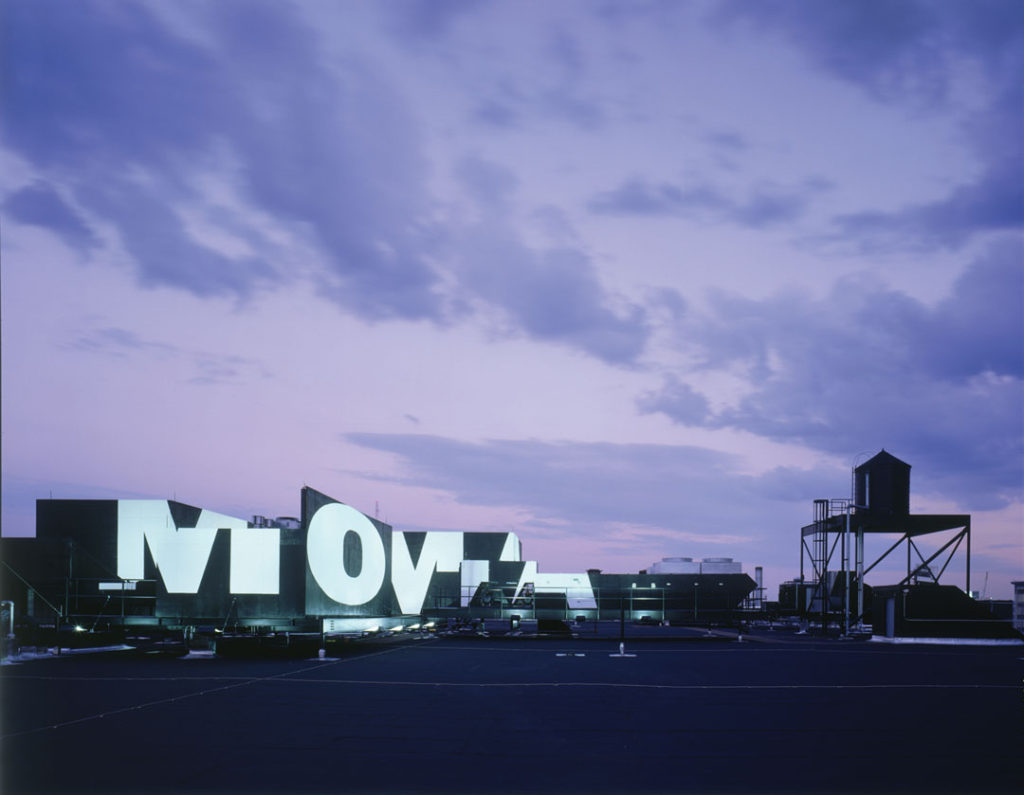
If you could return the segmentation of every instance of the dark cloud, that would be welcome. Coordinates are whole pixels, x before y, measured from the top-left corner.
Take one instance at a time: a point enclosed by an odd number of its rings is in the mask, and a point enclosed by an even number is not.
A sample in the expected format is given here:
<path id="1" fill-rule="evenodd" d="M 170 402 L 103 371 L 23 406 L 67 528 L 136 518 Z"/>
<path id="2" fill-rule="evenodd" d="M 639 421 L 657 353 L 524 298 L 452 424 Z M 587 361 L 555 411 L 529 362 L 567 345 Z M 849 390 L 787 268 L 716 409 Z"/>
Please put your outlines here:
<path id="1" fill-rule="evenodd" d="M 195 375 L 188 379 L 188 383 L 201 386 L 209 386 L 246 380 L 255 366 L 254 362 L 249 358 L 236 355 L 226 355 L 203 353 L 192 356 L 193 364 L 197 371 Z"/>
<path id="2" fill-rule="evenodd" d="M 471 12 L 481 5 L 481 0 L 395 0 L 386 5 L 394 29 L 403 39 L 418 42 L 425 41 L 429 42 L 443 37 L 457 21 L 461 17 Z"/>
<path id="3" fill-rule="evenodd" d="M 671 183 L 653 184 L 645 180 L 635 177 L 626 180 L 619 187 L 594 197 L 589 203 L 589 208 L 596 213 L 615 215 L 672 215 L 709 210 L 718 212 L 725 209 L 729 203 L 717 190 L 704 186 L 690 188 L 685 190 Z"/>
<path id="4" fill-rule="evenodd" d="M 577 86 L 570 84 L 554 87 L 541 93 L 537 105 L 545 116 L 566 122 L 586 133 L 602 129 L 606 121 L 603 107 L 596 101 L 581 95 Z"/>
<path id="5" fill-rule="evenodd" d="M 928 309 L 897 293 L 877 293 L 870 307 L 865 307 L 857 321 L 865 324 L 873 323 L 893 337 L 906 339 L 912 361 L 932 378 L 952 383 L 987 373 L 1000 377 L 1024 379 L 1024 247 L 1019 239 L 1007 239 L 992 246 L 963 272 L 954 284 L 951 293 L 933 309 Z"/>
<path id="6" fill-rule="evenodd" d="M 394 480 L 449 492 L 462 504 L 526 508 L 535 521 L 558 523 L 559 535 L 615 536 L 615 525 L 643 526 L 710 537 L 723 536 L 735 547 L 735 537 L 759 535 L 764 531 L 764 501 L 781 509 L 772 521 L 794 529 L 800 526 L 807 509 L 805 502 L 845 486 L 848 480 L 841 471 L 778 468 L 756 477 L 739 473 L 737 459 L 730 455 L 690 446 L 497 440 L 473 443 L 426 435 L 347 433 L 344 440 L 401 457 L 403 473 Z M 800 503 L 784 509 L 783 502 Z"/>
<path id="7" fill-rule="evenodd" d="M 611 308 L 612 299 L 601 286 L 594 265 L 584 253 L 575 248 L 531 249 L 499 225 L 485 223 L 471 230 L 461 242 L 461 256 L 465 257 L 460 273 L 462 286 L 473 294 L 502 309 L 514 320 L 516 328 L 536 339 L 568 345 L 612 364 L 632 364 L 642 352 L 650 333 L 646 312 L 634 304 L 618 311 Z"/>
<path id="8" fill-rule="evenodd" d="M 637 400 L 638 409 L 643 413 L 662 413 L 683 424 L 697 426 L 704 424 L 709 416 L 709 404 L 707 398 L 673 375 L 668 375 L 661 389 L 646 394 Z"/>
<path id="9" fill-rule="evenodd" d="M 808 196 L 797 193 L 789 193 L 758 189 L 744 201 L 734 207 L 731 216 L 736 223 L 751 228 L 759 228 L 795 220 L 802 216 L 808 201 Z"/>
<path id="10" fill-rule="evenodd" d="M 472 120 L 500 130 L 518 129 L 524 125 L 528 111 L 528 102 L 522 91 L 510 77 L 500 78 L 492 90 L 476 102 L 471 113 Z"/>
<path id="11" fill-rule="evenodd" d="M 545 70 L 546 77 L 545 86 L 536 95 L 534 102 L 543 116 L 564 122 L 586 132 L 596 131 L 605 125 L 606 117 L 604 109 L 594 96 L 586 81 L 588 69 L 588 59 L 578 37 L 563 25 L 556 25 L 548 36 L 548 43 L 545 50 L 550 68 Z"/>
<path id="12" fill-rule="evenodd" d="M 91 215 L 112 225 L 135 263 L 141 284 L 172 286 L 202 296 L 244 296 L 297 276 L 283 267 L 289 253 L 248 216 L 221 205 L 203 189 L 204 163 L 219 175 L 225 164 L 238 196 L 324 254 L 323 266 L 310 265 L 302 275 L 314 280 L 320 294 L 350 312 L 371 320 L 398 318 L 450 322 L 466 314 L 467 299 L 477 297 L 498 306 L 531 337 L 566 344 L 615 364 L 634 361 L 649 333 L 640 308 L 614 309 L 587 257 L 571 250 L 535 251 L 523 245 L 504 223 L 495 241 L 478 240 L 471 229 L 472 253 L 451 250 L 460 230 L 440 230 L 426 220 L 436 209 L 426 191 L 426 171 L 415 123 L 405 102 L 371 65 L 352 56 L 326 66 L 316 36 L 284 4 L 224 3 L 192 8 L 204 37 L 184 38 L 141 5 L 55 5 L 43 3 L 14 3 L 5 27 L 15 31 L 6 54 L 9 76 L 4 119 L 4 140 Z M 554 40 L 565 74 L 523 101 L 581 127 L 598 124 L 600 113 L 572 90 L 573 74 L 581 68 L 570 35 Z M 83 244 L 88 231 L 52 190 L 33 186 L 12 198 L 11 217 L 47 224 Z M 470 196 L 489 212 L 509 201 L 517 182 L 509 170 L 478 158 L 465 158 L 456 169 Z M 438 35 L 470 4 L 410 4 L 393 10 L 410 24 L 407 35 Z M 466 263 L 464 283 L 443 283 L 434 265 L 443 255 Z M 228 248 L 210 242 L 189 225 L 190 212 L 239 243 Z"/>
<path id="13" fill-rule="evenodd" d="M 708 145 L 708 159 L 720 170 L 734 173 L 740 170 L 740 158 L 749 151 L 750 145 L 746 138 L 734 132 L 726 131 L 715 131 L 702 136 L 702 140 Z"/>
<path id="14" fill-rule="evenodd" d="M 186 379 L 187 384 L 208 385 L 250 380 L 255 377 L 266 378 L 267 374 L 260 363 L 248 357 L 200 350 L 192 350 L 162 342 L 141 337 L 133 331 L 118 327 L 102 327 L 88 330 L 78 335 L 63 346 L 78 351 L 140 362 L 145 360 L 176 361 L 184 362 L 195 373 Z"/>
<path id="15" fill-rule="evenodd" d="M 910 0 L 864 0 L 821 3 L 809 3 L 802 0 L 765 0 L 756 4 L 737 1 L 719 7 L 716 19 L 751 23 L 759 27 L 778 30 L 787 36 L 821 68 L 841 78 L 861 85 L 877 97 L 887 99 L 912 97 L 930 103 L 944 99 L 948 87 L 941 41 L 934 36 L 939 21 L 933 5 Z"/>
<path id="16" fill-rule="evenodd" d="M 562 26 L 558 26 L 549 34 L 548 52 L 553 60 L 563 71 L 566 76 L 575 76 L 581 74 L 585 67 L 585 59 L 577 38 Z"/>
<path id="17" fill-rule="evenodd" d="M 227 3 L 195 7 L 212 44 L 179 38 L 141 5 L 56 4 L 12 2 L 6 13 L 4 140 L 73 196 L 84 209 L 117 226 L 145 284 L 167 284 L 202 294 L 244 294 L 255 287 L 284 279 L 273 244 L 251 227 L 243 238 L 260 257 L 231 257 L 191 238 L 175 209 L 207 202 L 192 178 L 204 162 L 235 162 L 242 195 L 274 217 L 307 228 L 329 262 L 320 276 L 324 294 L 363 317 L 442 318 L 445 310 L 436 275 L 425 259 L 431 239 L 416 223 L 427 209 L 415 128 L 400 98 L 369 69 L 353 59 L 343 64 L 341 78 L 321 64 L 316 35 L 297 21 L 285 4 Z"/>
<path id="18" fill-rule="evenodd" d="M 939 247 L 955 248 L 965 244 L 975 234 L 1019 229 L 1024 223 L 1024 158 L 1018 163 L 1001 161 L 975 182 L 958 187 L 948 195 L 936 201 L 906 207 L 895 213 L 863 212 L 839 216 L 834 221 L 837 232 L 832 238 L 856 240 L 865 249 L 910 247 L 924 249 Z"/>
<path id="19" fill-rule="evenodd" d="M 577 38 L 562 27 L 557 26 L 546 33 L 547 40 L 539 52 L 544 68 L 537 72 L 518 71 L 504 72 L 495 79 L 483 98 L 476 101 L 471 110 L 473 120 L 498 129 L 516 129 L 539 123 L 565 124 L 584 132 L 592 132 L 605 127 L 607 117 L 604 108 L 587 79 L 587 60 Z"/>
<path id="20" fill-rule="evenodd" d="M 512 333 L 524 333 L 538 340 L 565 345 L 616 365 L 632 365 L 642 353 L 650 333 L 647 315 L 642 307 L 617 301 L 601 286 L 596 267 L 584 252 L 571 243 L 572 230 L 564 216 L 541 207 L 534 215 L 562 245 L 545 248 L 529 247 L 507 221 L 518 183 L 513 173 L 499 164 L 477 157 L 467 157 L 458 163 L 454 172 L 479 210 L 481 220 L 460 230 L 453 255 L 458 261 L 459 286 L 466 296 L 499 308 L 512 322 Z"/>
<path id="21" fill-rule="evenodd" d="M 56 233 L 68 245 L 81 251 L 86 251 L 97 246 L 99 241 L 77 212 L 70 207 L 51 186 L 44 182 L 38 181 L 29 186 L 17 191 L 5 200 L 3 207 L 9 217 L 19 222 L 48 229 Z"/>
<path id="22" fill-rule="evenodd" d="M 170 345 L 143 339 L 131 330 L 118 327 L 105 327 L 90 330 L 77 336 L 74 340 L 68 343 L 68 347 L 78 350 L 105 354 L 122 358 L 129 354 L 143 353 L 161 356 L 177 354 L 178 350 Z"/>
<path id="23" fill-rule="evenodd" d="M 455 174 L 471 196 L 482 205 L 497 206 L 504 205 L 518 186 L 518 179 L 512 171 L 496 163 L 477 157 L 465 157 L 456 164 Z"/>
<path id="24" fill-rule="evenodd" d="M 3 128 L 5 140 L 37 165 L 86 168 L 86 157 L 113 178 L 129 164 L 166 157 L 169 140 L 186 150 L 202 144 L 206 136 L 197 119 L 217 118 L 221 102 L 230 113 L 239 105 L 225 85 L 213 59 L 197 47 L 167 34 L 140 5 L 110 6 L 105 9 L 80 3 L 69 6 L 44 0 L 38 3 L 14 2 L 6 7 L 4 59 L 6 114 Z"/>
<path id="25" fill-rule="evenodd" d="M 530 213 L 530 220 L 535 223 L 548 239 L 562 245 L 578 245 L 580 240 L 567 212 L 560 207 L 552 205 L 542 205 Z"/>
<path id="26" fill-rule="evenodd" d="M 734 154 L 744 151 L 750 146 L 745 137 L 736 132 L 730 131 L 716 131 L 705 136 L 705 140 L 715 148 Z"/>
<path id="27" fill-rule="evenodd" d="M 651 308 L 665 311 L 670 325 L 675 325 L 684 320 L 689 311 L 689 305 L 686 299 L 677 289 L 668 287 L 650 289 L 647 303 Z"/>
<path id="28" fill-rule="evenodd" d="M 501 129 L 513 129 L 519 127 L 521 122 L 521 113 L 514 107 L 514 103 L 501 99 L 492 97 L 486 99 L 477 105 L 472 114 L 474 119 L 486 125 Z"/>
<path id="29" fill-rule="evenodd" d="M 166 197 L 151 191 L 115 184 L 79 185 L 75 194 L 95 212 L 108 220 L 116 221 L 124 246 L 137 263 L 139 281 L 146 286 L 168 286 L 180 288 L 199 296 L 223 295 L 244 297 L 260 284 L 278 282 L 282 277 L 268 261 L 254 257 L 230 257 L 195 241 L 186 231 L 184 221 L 170 207 Z"/>
<path id="30" fill-rule="evenodd" d="M 550 121 L 569 125 L 585 132 L 591 132 L 601 129 L 606 124 L 606 113 L 597 99 L 585 95 L 578 79 L 574 76 L 555 81 L 546 81 L 542 84 L 518 86 L 510 78 L 503 79 L 490 95 L 477 102 L 472 109 L 471 116 L 473 120 L 498 129 L 515 129 L 540 121 Z"/>
<path id="31" fill-rule="evenodd" d="M 715 187 L 705 184 L 684 187 L 668 182 L 654 183 L 635 177 L 627 180 L 615 189 L 595 196 L 588 204 L 590 210 L 598 214 L 697 217 L 705 217 L 732 223 L 751 228 L 759 228 L 795 220 L 802 216 L 811 198 L 828 186 L 823 180 L 808 180 L 797 188 L 782 189 L 766 185 L 756 186 L 743 200 L 734 200 Z"/>
<path id="32" fill-rule="evenodd" d="M 862 0 L 858 2 L 807 3 L 800 0 L 767 0 L 756 3 L 734 2 L 720 8 L 716 19 L 751 23 L 783 34 L 822 70 L 859 87 L 881 102 L 901 103 L 921 111 L 950 108 L 955 77 L 969 68 L 978 79 L 974 92 L 981 105 L 964 122 L 964 130 L 984 167 L 977 180 L 956 187 L 935 201 L 909 206 L 893 213 L 865 212 L 844 215 L 836 219 L 836 236 L 855 241 L 863 248 L 960 246 L 974 235 L 1020 227 L 1024 219 L 1024 72 L 1024 5 L 1016 0 L 951 0 L 942 3 L 919 0 Z"/>
<path id="33" fill-rule="evenodd" d="M 1019 241 L 997 244 L 962 274 L 950 296 L 934 307 L 865 279 L 841 282 L 827 299 L 818 301 L 793 293 L 762 302 L 719 293 L 710 316 L 686 324 L 686 348 L 701 358 L 701 369 L 743 374 L 751 391 L 730 408 L 703 415 L 699 395 L 678 376 L 669 376 L 662 390 L 639 398 L 640 411 L 660 412 L 683 424 L 739 429 L 775 440 L 802 444 L 837 456 L 864 449 L 900 450 L 929 489 L 959 500 L 973 499 L 976 510 L 1002 506 L 1018 494 L 1024 474 L 1024 279 Z"/>

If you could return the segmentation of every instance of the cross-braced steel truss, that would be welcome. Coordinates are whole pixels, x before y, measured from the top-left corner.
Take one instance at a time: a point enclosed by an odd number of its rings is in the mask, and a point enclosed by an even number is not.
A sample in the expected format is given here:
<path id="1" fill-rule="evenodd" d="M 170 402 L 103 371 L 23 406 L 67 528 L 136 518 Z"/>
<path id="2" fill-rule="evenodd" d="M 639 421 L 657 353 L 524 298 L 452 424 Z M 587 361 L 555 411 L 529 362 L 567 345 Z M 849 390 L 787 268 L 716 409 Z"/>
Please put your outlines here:
<path id="1" fill-rule="evenodd" d="M 906 545 L 906 575 L 896 584 L 901 586 L 914 581 L 938 582 L 963 544 L 965 548 L 965 591 L 970 592 L 970 515 L 936 514 L 910 514 L 902 516 L 880 516 L 859 508 L 849 499 L 822 499 L 814 501 L 814 521 L 801 529 L 801 581 L 808 584 L 808 595 L 803 606 L 807 614 L 820 615 L 823 626 L 838 618 L 844 633 L 861 624 L 865 616 L 864 593 L 864 577 L 902 545 Z M 873 562 L 865 567 L 864 540 L 866 534 L 899 534 L 899 538 Z M 915 540 L 921 536 L 946 531 L 955 531 L 938 550 L 926 557 Z"/>

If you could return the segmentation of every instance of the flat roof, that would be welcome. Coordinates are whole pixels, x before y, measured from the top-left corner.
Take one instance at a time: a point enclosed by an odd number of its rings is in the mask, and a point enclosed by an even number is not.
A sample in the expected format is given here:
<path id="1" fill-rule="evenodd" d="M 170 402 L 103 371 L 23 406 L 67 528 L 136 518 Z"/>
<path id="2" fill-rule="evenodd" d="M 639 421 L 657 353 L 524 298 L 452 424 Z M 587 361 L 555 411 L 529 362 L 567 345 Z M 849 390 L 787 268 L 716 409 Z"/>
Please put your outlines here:
<path id="1" fill-rule="evenodd" d="M 358 656 L 291 661 L 227 660 L 213 657 L 141 659 L 131 654 L 84 655 L 2 667 L 2 791 L 107 792 L 475 792 L 858 791 L 1011 791 L 1019 786 L 1019 747 L 1022 648 L 897 646 L 796 635 L 792 629 L 748 633 L 741 644 L 725 630 L 707 640 L 642 641 L 627 637 L 627 657 L 616 657 L 616 640 L 428 639 L 364 648 Z"/>
<path id="2" fill-rule="evenodd" d="M 883 517 L 855 513 L 851 515 L 850 531 L 858 530 L 868 533 L 906 533 L 912 537 L 925 534 L 970 526 L 971 514 L 911 514 L 899 516 Z M 845 515 L 830 516 L 825 523 L 829 532 L 842 532 L 845 528 Z M 806 536 L 817 532 L 817 522 L 801 527 L 802 536 Z"/>

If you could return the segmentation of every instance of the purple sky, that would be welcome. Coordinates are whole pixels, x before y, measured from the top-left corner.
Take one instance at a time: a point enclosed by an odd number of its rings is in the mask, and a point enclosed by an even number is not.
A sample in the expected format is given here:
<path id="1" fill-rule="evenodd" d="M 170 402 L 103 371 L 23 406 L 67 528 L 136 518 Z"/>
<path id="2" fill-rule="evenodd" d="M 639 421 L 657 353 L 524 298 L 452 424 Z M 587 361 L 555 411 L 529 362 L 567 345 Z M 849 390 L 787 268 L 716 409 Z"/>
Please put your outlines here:
<path id="1" fill-rule="evenodd" d="M 389 2 L 6 2 L 2 38 L 2 533 L 32 534 L 37 497 L 169 497 L 238 516 L 294 514 L 305 483 L 405 529 L 515 530 L 542 571 L 634 571 L 666 556 L 729 556 L 764 568 L 769 591 L 799 571 L 799 527 L 811 520 L 813 498 L 849 496 L 850 467 L 883 448 L 912 465 L 912 511 L 972 513 L 974 586 L 1008 598 L 1011 579 L 1024 579 L 1024 94 L 1024 5 L 1016 1 L 500 2 L 396 0 Z"/>

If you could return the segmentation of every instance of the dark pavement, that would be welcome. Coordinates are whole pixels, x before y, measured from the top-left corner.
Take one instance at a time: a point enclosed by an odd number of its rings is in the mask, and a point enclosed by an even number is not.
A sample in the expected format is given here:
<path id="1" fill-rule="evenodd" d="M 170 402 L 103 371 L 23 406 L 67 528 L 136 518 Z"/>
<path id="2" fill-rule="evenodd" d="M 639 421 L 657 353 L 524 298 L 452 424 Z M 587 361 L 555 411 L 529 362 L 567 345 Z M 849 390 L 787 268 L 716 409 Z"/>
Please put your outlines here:
<path id="1" fill-rule="evenodd" d="M 611 657 L 618 643 L 598 640 L 427 639 L 367 648 L 363 654 L 319 661 L 242 661 L 211 658 L 140 659 L 130 654 L 89 655 L 35 661 L 2 668 L 2 792 L 538 792 L 1021 792 L 1024 780 L 1024 647 L 895 646 L 761 632 L 742 643 L 718 639 L 626 642 L 632 658 Z"/>

